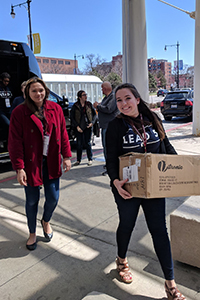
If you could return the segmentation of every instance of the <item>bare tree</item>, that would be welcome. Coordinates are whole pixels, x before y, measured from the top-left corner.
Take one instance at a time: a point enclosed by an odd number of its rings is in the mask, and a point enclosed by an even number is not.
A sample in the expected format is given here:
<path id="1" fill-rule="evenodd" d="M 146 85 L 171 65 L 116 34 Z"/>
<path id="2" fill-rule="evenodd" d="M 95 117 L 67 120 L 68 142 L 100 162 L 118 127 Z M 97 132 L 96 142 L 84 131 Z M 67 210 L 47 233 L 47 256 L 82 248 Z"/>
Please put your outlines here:
<path id="1" fill-rule="evenodd" d="M 66 72 L 63 66 L 64 65 L 56 64 L 49 64 L 51 63 L 45 65 L 45 66 L 43 65 L 41 72 L 44 73 L 59 74 L 66 74 Z"/>
<path id="2" fill-rule="evenodd" d="M 122 78 L 122 70 L 123 72 L 122 60 L 117 60 L 119 61 L 116 61 L 112 69 L 112 73 L 113 72 L 117 74 Z"/>
<path id="3" fill-rule="evenodd" d="M 110 78 L 111 81 L 113 81 L 113 86 L 119 83 L 120 82 L 122 75 L 122 60 L 118 62 L 118 60 L 115 64 L 115 68 L 113 68 L 113 65 L 111 61 L 110 62 L 106 62 L 104 58 L 103 60 L 98 53 L 95 57 L 95 54 L 88 54 L 85 56 L 86 60 L 84 72 L 86 74 L 91 74 L 97 76 L 103 81 L 107 80 L 107 78 Z"/>
<path id="4" fill-rule="evenodd" d="M 98 64 L 99 65 L 105 61 L 105 60 L 100 57 L 98 53 L 96 57 L 95 54 L 86 54 L 85 59 L 86 57 L 86 61 L 84 71 L 85 74 L 93 74 L 94 70 L 96 74 L 96 70 L 97 72 L 96 68 Z"/>

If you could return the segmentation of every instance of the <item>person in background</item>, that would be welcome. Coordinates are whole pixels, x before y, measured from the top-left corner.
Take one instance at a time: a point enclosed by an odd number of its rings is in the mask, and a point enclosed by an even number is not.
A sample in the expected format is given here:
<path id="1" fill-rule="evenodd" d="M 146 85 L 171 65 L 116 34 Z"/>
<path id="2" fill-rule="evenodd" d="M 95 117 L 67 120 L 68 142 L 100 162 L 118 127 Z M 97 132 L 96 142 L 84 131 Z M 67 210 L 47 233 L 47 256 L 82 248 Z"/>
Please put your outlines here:
<path id="1" fill-rule="evenodd" d="M 11 106 L 10 113 L 11 114 L 14 108 L 17 107 L 17 106 L 25 101 L 25 97 L 24 92 L 26 85 L 26 81 L 24 81 L 23 83 L 22 81 L 21 87 L 22 95 L 18 97 L 14 98 L 13 102 Z"/>
<path id="2" fill-rule="evenodd" d="M 8 86 L 9 85 L 11 76 L 6 72 L 3 72 L 1 75 L 0 88 L 0 124 L 3 129 L 5 136 L 6 139 L 8 136 L 9 127 L 10 121 L 10 109 L 11 105 L 12 93 Z"/>
<path id="3" fill-rule="evenodd" d="M 93 105 L 96 110 L 97 110 L 101 131 L 102 142 L 105 160 L 106 160 L 106 139 L 105 141 L 106 132 L 109 122 L 113 120 L 119 112 L 116 103 L 115 97 L 110 82 L 104 81 L 101 86 L 103 94 L 105 95 L 101 103 L 95 102 Z M 106 175 L 107 173 L 106 171 L 102 173 L 102 175 Z M 106 170 L 106 165 L 104 167 Z"/>
<path id="4" fill-rule="evenodd" d="M 59 178 L 62 174 L 61 161 L 65 172 L 69 171 L 71 167 L 71 152 L 69 140 L 66 128 L 65 118 L 61 107 L 52 101 L 47 101 L 49 91 L 44 82 L 39 78 L 28 79 L 25 89 L 25 102 L 14 109 L 11 115 L 8 145 L 9 153 L 13 168 L 17 173 L 17 179 L 20 185 L 24 186 L 26 198 L 26 210 L 29 232 L 29 237 L 26 244 L 27 250 L 35 250 L 37 245 L 36 234 L 36 225 L 38 205 L 40 194 L 40 186 L 44 184 L 45 200 L 44 209 L 41 223 L 45 238 L 49 241 L 53 238 L 53 232 L 49 222 L 57 205 L 59 197 Z"/>
<path id="5" fill-rule="evenodd" d="M 85 91 L 81 90 L 77 92 L 77 100 L 73 105 L 71 109 L 70 116 L 72 125 L 75 129 L 77 140 L 77 160 L 74 165 L 75 166 L 79 165 L 81 161 L 82 155 L 83 146 L 85 145 L 87 154 L 88 161 L 88 165 L 91 166 L 92 164 L 93 155 L 92 152 L 91 143 L 92 127 L 95 122 L 97 118 L 96 112 L 93 107 L 91 102 L 87 101 L 87 95 Z"/>
<path id="6" fill-rule="evenodd" d="M 142 207 L 148 227 L 152 237 L 155 250 L 165 277 L 165 288 L 168 299 L 184 300 L 185 298 L 177 288 L 174 279 L 174 271 L 170 243 L 166 227 L 165 204 L 165 198 L 156 198 L 152 199 L 138 198 L 134 197 L 125 189 L 124 184 L 129 180 L 119 180 L 119 156 L 129 152 L 146 153 L 150 152 L 155 153 L 176 154 L 175 150 L 168 140 L 161 121 L 157 115 L 149 109 L 141 97 L 134 85 L 127 83 L 119 85 L 116 89 L 115 93 L 117 104 L 120 114 L 113 121 L 109 123 L 106 135 L 107 161 L 106 162 L 108 173 L 111 180 L 111 188 L 117 205 L 119 216 L 119 223 L 117 231 L 117 239 L 118 255 L 116 261 L 117 269 L 122 281 L 130 284 L 133 280 L 128 264 L 126 256 L 130 240 L 138 214 L 140 206 Z"/>

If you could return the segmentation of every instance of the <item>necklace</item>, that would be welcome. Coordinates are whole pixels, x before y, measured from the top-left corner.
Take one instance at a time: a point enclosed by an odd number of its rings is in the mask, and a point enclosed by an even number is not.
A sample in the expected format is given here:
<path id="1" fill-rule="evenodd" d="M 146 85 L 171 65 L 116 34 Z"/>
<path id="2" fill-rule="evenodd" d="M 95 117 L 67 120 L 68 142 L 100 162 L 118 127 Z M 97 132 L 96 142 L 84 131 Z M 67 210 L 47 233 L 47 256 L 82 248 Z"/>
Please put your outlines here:
<path id="1" fill-rule="evenodd" d="M 143 132 L 143 136 L 139 131 L 135 126 L 135 125 L 132 124 L 132 126 L 135 130 L 139 136 L 142 140 L 143 141 L 144 149 L 145 153 L 147 153 L 147 138 L 145 129 L 143 119 L 142 114 L 140 114 L 141 123 Z"/>

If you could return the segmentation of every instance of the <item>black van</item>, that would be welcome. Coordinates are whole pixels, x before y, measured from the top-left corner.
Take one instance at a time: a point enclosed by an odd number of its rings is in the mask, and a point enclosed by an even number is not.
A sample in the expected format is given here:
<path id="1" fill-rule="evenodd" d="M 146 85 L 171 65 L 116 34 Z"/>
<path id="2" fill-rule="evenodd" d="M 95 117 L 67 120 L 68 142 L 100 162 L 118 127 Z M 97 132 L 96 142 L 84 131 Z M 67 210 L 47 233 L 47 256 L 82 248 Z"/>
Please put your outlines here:
<path id="1" fill-rule="evenodd" d="M 21 95 L 21 83 L 27 80 L 32 77 L 36 76 L 42 78 L 39 66 L 35 57 L 32 51 L 26 43 L 16 42 L 12 41 L 0 40 L 0 74 L 7 72 L 11 77 L 9 87 L 12 93 L 11 103 L 14 98 Z M 3 159 L 4 162 L 9 156 L 7 149 L 7 138 L 0 125 L 0 163 Z M 66 119 L 68 120 L 67 129 L 69 132 L 69 120 L 67 108 L 67 99 L 63 99 L 55 94 L 51 96 L 55 99 L 49 99 L 55 101 L 62 106 Z"/>
<path id="2" fill-rule="evenodd" d="M 33 53 L 29 47 L 26 43 L 22 43 L 2 40 L 0 40 L 0 74 L 4 72 L 9 73 L 11 77 L 9 86 L 11 87 L 12 93 L 14 98 L 21 95 L 21 89 L 20 87 L 22 82 L 34 76 L 41 77 L 41 73 L 36 59 Z"/>

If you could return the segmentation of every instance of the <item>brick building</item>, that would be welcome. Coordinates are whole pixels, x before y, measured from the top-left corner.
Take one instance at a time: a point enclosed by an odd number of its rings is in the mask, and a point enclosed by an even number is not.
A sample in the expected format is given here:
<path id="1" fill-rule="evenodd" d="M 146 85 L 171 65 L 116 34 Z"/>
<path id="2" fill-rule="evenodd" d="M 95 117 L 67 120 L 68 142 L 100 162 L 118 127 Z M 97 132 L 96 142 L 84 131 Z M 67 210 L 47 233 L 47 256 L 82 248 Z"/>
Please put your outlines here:
<path id="1" fill-rule="evenodd" d="M 60 58 L 44 57 L 36 56 L 37 61 L 41 71 L 41 73 L 47 73 L 66 74 L 74 74 L 75 63 L 76 61 L 76 70 L 78 67 L 78 60 L 64 59 Z"/>
<path id="2" fill-rule="evenodd" d="M 74 74 L 75 64 L 76 61 L 76 69 L 78 69 L 78 60 L 67 59 L 48 57 L 44 57 L 36 56 L 41 72 L 41 73 L 64 74 Z M 176 81 L 175 77 L 172 73 L 172 67 L 171 63 L 164 59 L 160 59 L 148 58 L 148 71 L 154 74 L 158 73 L 161 70 L 166 79 L 167 84 L 165 88 L 170 89 L 171 85 Z M 97 66 L 97 70 L 102 76 L 106 76 L 111 72 L 117 73 L 122 79 L 123 63 L 123 56 L 120 52 L 115 56 L 113 56 L 111 62 L 105 62 Z M 193 81 L 194 73 L 192 66 L 190 71 L 186 74 L 179 74 L 179 87 L 193 87 Z"/>
<path id="3" fill-rule="evenodd" d="M 169 89 L 170 89 L 171 84 L 174 82 L 174 76 L 172 76 L 172 69 L 171 62 L 166 61 L 168 60 L 160 59 L 158 60 L 153 58 L 149 58 L 151 59 L 148 59 L 148 71 L 151 73 L 155 74 L 159 72 L 160 71 L 162 71 L 164 76 L 166 80 L 166 88 Z"/>
<path id="4" fill-rule="evenodd" d="M 112 57 L 112 70 L 115 74 L 116 72 L 122 79 L 123 65 L 123 56 L 119 51 L 118 55 Z"/>
<path id="5" fill-rule="evenodd" d="M 112 70 L 112 63 L 110 62 L 104 62 L 100 64 L 95 67 L 95 69 L 100 75 L 104 77 L 108 75 Z"/>

